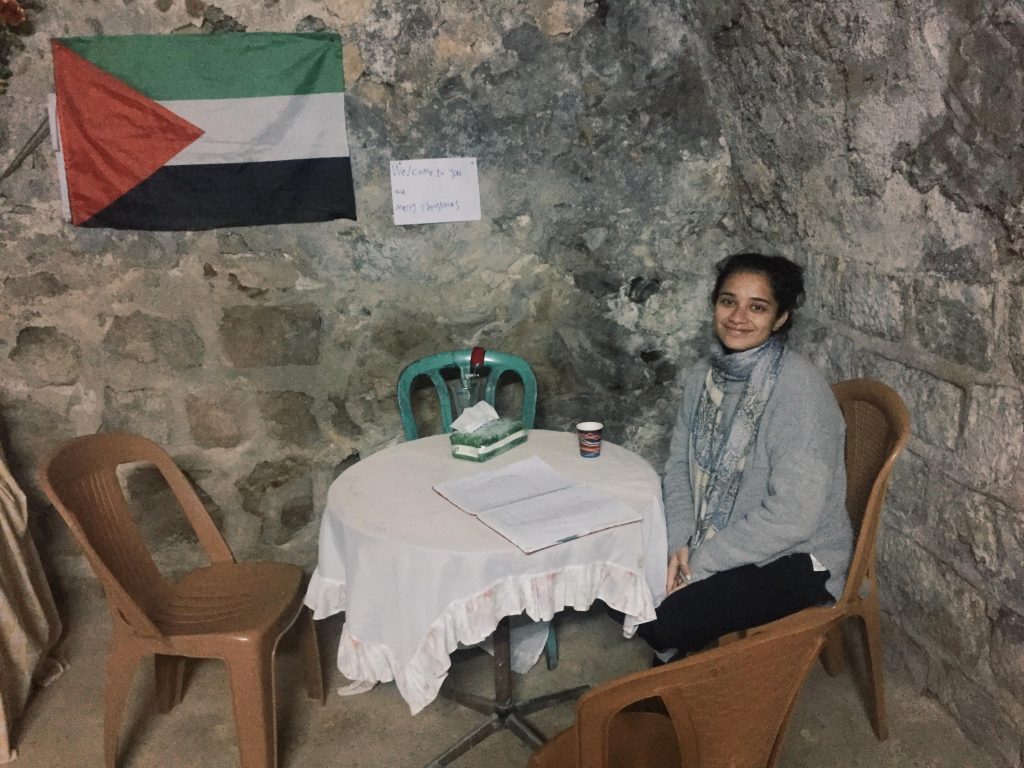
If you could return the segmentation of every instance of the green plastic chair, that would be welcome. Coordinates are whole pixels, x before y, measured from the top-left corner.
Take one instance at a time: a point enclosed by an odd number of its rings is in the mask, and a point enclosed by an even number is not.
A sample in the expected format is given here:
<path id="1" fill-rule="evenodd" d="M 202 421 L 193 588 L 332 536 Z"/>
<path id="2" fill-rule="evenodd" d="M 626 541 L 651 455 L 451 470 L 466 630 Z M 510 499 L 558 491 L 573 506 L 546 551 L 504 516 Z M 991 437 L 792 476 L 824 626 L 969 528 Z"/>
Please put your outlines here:
<path id="1" fill-rule="evenodd" d="M 442 432 L 450 432 L 453 419 L 453 409 L 447 383 L 441 372 L 447 369 L 458 369 L 463 386 L 468 387 L 471 379 L 471 362 L 472 348 L 434 354 L 411 363 L 400 373 L 397 386 L 398 405 L 406 440 L 418 439 L 419 435 L 411 400 L 412 390 L 415 380 L 422 376 L 428 377 L 432 383 L 440 405 L 441 425 Z M 483 357 L 483 366 L 488 370 L 483 399 L 494 406 L 498 383 L 505 373 L 510 372 L 518 376 L 523 385 L 522 420 L 527 430 L 533 427 L 535 417 L 537 397 L 536 377 L 528 363 L 518 355 L 486 350 Z"/>
<path id="2" fill-rule="evenodd" d="M 431 381 L 439 402 L 442 432 L 452 432 L 453 410 L 447 381 L 441 373 L 447 369 L 458 369 L 462 385 L 468 388 L 472 377 L 471 364 L 474 348 L 439 353 L 422 358 L 406 366 L 399 375 L 397 386 L 397 396 L 404 433 L 407 440 L 413 440 L 419 437 L 411 399 L 413 385 L 419 377 L 425 376 Z M 523 386 L 523 395 L 521 419 L 527 430 L 533 427 L 536 413 L 537 391 L 536 376 L 528 363 L 517 355 L 484 349 L 482 363 L 487 372 L 482 399 L 494 406 L 498 383 L 506 373 L 510 372 L 518 376 Z M 548 669 L 554 669 L 558 663 L 558 647 L 553 623 L 550 623 L 545 648 L 546 661 Z"/>

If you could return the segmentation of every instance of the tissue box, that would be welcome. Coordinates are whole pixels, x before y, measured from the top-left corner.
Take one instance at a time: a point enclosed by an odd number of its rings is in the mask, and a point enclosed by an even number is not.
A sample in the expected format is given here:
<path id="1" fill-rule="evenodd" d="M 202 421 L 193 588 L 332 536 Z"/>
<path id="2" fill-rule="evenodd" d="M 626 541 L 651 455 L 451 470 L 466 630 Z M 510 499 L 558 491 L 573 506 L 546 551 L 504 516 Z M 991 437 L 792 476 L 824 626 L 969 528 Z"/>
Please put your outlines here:
<path id="1" fill-rule="evenodd" d="M 453 457 L 474 461 L 481 462 L 506 451 L 526 441 L 527 433 L 521 420 L 515 419 L 500 419 L 469 433 L 454 432 L 450 434 L 451 452 Z"/>

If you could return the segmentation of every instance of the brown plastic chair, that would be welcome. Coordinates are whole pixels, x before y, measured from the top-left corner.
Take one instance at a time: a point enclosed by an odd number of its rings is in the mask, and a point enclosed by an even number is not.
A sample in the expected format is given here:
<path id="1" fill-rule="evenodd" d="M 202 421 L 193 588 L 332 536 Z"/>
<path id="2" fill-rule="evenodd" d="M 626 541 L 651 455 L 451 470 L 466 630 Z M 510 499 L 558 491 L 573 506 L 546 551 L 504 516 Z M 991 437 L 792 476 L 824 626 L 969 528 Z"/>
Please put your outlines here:
<path id="1" fill-rule="evenodd" d="M 290 564 L 267 562 L 238 563 L 184 474 L 162 448 L 139 436 L 115 433 L 78 437 L 59 446 L 39 470 L 42 488 L 70 528 L 105 589 L 113 624 L 107 662 L 105 709 L 105 767 L 115 768 L 121 722 L 135 669 L 143 657 L 153 655 L 159 711 L 168 712 L 181 700 L 187 658 L 213 658 L 225 660 L 229 673 L 241 768 L 274 768 L 277 764 L 274 658 L 279 639 L 298 619 L 307 694 L 324 702 L 324 688 L 312 613 L 302 608 L 302 569 Z M 119 465 L 149 461 L 162 474 L 195 532 L 211 563 L 172 582 L 159 572 L 129 508 L 117 475 Z"/>
<path id="2" fill-rule="evenodd" d="M 870 718 L 877 738 L 884 741 L 888 736 L 883 673 L 883 655 L 875 559 L 877 535 L 882 508 L 895 462 L 909 439 L 911 418 L 900 396 L 887 385 L 873 379 L 855 379 L 836 383 L 832 388 L 842 410 L 846 424 L 845 460 L 847 479 L 846 507 L 855 533 L 855 544 L 843 594 L 834 607 L 840 618 L 855 617 L 859 619 L 871 689 Z M 839 623 L 829 632 L 822 656 L 823 666 L 830 675 L 837 675 L 843 669 L 844 643 Z M 759 632 L 761 627 L 731 634 L 719 639 L 719 646 Z"/>
<path id="3" fill-rule="evenodd" d="M 870 717 L 877 738 L 884 741 L 888 736 L 883 673 L 883 656 L 877 580 L 875 569 L 876 544 L 882 508 L 895 462 L 909 439 L 910 416 L 900 396 L 884 383 L 869 379 L 853 379 L 834 384 L 833 390 L 842 410 L 847 426 L 846 438 L 847 506 L 855 534 L 855 546 L 843 594 L 834 608 L 844 616 L 859 619 L 871 689 Z M 842 670 L 844 656 L 843 637 L 838 625 L 829 633 L 823 658 L 826 670 L 833 676 Z"/>
<path id="4" fill-rule="evenodd" d="M 838 618 L 835 610 L 810 609 L 765 626 L 757 635 L 659 667 L 615 679 L 583 695 L 578 701 L 576 724 L 547 742 L 530 760 L 530 768 L 771 768 L 778 759 L 793 705 L 813 662 L 822 649 L 826 633 Z M 657 711 L 648 702 L 631 710 L 629 706 L 648 699 L 660 700 L 664 711 Z"/>

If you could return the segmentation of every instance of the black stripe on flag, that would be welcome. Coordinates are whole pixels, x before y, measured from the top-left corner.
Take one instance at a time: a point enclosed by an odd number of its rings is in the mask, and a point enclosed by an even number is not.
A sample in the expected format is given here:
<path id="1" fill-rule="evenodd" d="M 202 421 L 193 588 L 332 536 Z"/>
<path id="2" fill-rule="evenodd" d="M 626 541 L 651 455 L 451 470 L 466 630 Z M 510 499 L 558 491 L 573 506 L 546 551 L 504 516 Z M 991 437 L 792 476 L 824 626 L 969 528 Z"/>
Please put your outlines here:
<path id="1" fill-rule="evenodd" d="M 249 163 L 165 166 L 87 221 L 81 226 L 147 230 L 199 230 L 212 228 L 323 221 L 338 219 L 357 219 L 350 157 Z"/>

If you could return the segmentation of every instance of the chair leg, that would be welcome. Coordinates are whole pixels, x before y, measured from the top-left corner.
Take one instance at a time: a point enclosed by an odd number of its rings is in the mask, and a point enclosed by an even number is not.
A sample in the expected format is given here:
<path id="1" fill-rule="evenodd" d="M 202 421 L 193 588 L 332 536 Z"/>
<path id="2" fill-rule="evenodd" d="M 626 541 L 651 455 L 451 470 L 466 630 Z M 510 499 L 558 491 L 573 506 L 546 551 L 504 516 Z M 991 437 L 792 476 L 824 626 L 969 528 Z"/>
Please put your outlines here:
<path id="1" fill-rule="evenodd" d="M 142 656 L 132 648 L 126 648 L 116 641 L 116 628 L 108 652 L 104 701 L 104 763 L 106 768 L 116 768 L 120 733 L 123 716 L 135 671 Z"/>
<path id="2" fill-rule="evenodd" d="M 872 725 L 878 740 L 883 741 L 887 739 L 888 733 L 883 670 L 884 658 L 877 595 L 872 595 L 865 603 L 859 616 L 864 644 L 867 670 L 869 674 L 872 699 L 871 706 L 871 715 Z"/>
<path id="3" fill-rule="evenodd" d="M 826 641 L 821 656 L 823 667 L 830 676 L 837 676 L 844 668 L 844 644 L 840 622 L 838 623 L 826 634 Z"/>
<path id="4" fill-rule="evenodd" d="M 307 607 L 303 607 L 297 619 L 297 627 L 299 646 L 299 651 L 302 657 L 304 679 L 308 697 L 318 701 L 322 706 L 325 702 L 325 688 L 316 625 L 313 619 L 313 612 Z"/>
<path id="5" fill-rule="evenodd" d="M 547 669 L 552 670 L 556 668 L 559 662 L 559 651 L 557 642 L 557 638 L 553 619 L 548 626 L 548 633 L 545 644 L 545 649 Z"/>
<path id="6" fill-rule="evenodd" d="M 170 712 L 182 699 L 187 659 L 185 657 L 156 654 L 154 658 L 155 686 L 158 711 L 162 714 Z"/>
<path id="7" fill-rule="evenodd" d="M 274 646 L 272 645 L 227 658 L 241 768 L 277 768 L 275 689 L 274 674 Z"/>

